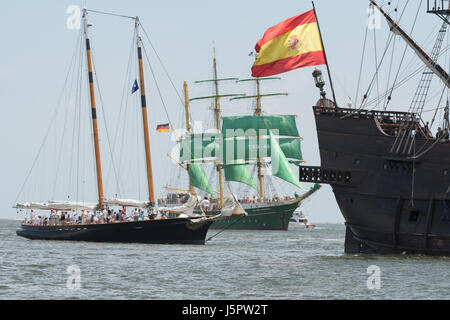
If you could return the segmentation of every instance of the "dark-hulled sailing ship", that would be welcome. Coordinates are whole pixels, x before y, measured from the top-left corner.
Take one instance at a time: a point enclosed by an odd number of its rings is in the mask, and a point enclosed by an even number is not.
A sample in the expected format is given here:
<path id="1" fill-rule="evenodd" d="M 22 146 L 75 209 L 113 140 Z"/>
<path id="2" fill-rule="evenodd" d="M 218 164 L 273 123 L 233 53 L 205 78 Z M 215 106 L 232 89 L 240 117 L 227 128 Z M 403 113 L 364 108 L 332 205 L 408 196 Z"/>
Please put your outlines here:
<path id="1" fill-rule="evenodd" d="M 436 75 L 443 83 L 443 93 L 448 90 L 450 83 L 449 74 L 438 64 L 437 60 L 447 27 L 450 13 L 449 1 L 428 1 L 428 11 L 442 18 L 443 23 L 431 54 L 427 54 L 375 1 L 370 0 L 371 9 L 377 8 L 387 20 L 393 37 L 398 36 L 402 38 L 426 66 L 409 112 L 368 110 L 361 108 L 340 108 L 330 100 L 326 99 L 323 89 L 324 83 L 318 70 L 314 72 L 317 87 L 321 89 L 322 97 L 313 109 L 317 130 L 321 161 L 321 167 L 300 167 L 300 180 L 327 183 L 331 185 L 338 204 L 346 222 L 345 253 L 366 253 L 397 254 L 402 253 L 440 255 L 450 255 L 450 144 L 448 138 L 448 100 L 444 108 L 443 125 L 434 138 L 430 131 L 430 124 L 424 123 L 421 117 L 432 75 Z M 388 104 L 391 97 L 392 89 L 385 97 Z"/>

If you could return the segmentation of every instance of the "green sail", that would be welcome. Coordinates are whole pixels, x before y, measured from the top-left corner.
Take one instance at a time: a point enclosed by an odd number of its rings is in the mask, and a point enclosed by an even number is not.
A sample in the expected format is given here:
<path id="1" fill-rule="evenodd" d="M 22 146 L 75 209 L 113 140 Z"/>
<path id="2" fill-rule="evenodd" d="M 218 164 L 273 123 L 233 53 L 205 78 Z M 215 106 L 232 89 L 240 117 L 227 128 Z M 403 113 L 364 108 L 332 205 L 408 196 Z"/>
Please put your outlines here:
<path id="1" fill-rule="evenodd" d="M 195 187 L 205 191 L 212 195 L 214 194 L 214 191 L 210 185 L 210 184 L 204 170 L 202 166 L 198 164 L 190 164 L 189 167 L 190 184 Z"/>
<path id="2" fill-rule="evenodd" d="M 270 158 L 272 153 L 272 146 L 270 137 L 266 136 L 259 139 L 255 137 L 237 137 L 224 139 L 223 154 L 222 164 L 242 164 L 247 162 L 258 161 L 258 159 L 263 159 Z M 286 158 L 291 159 L 293 163 L 299 164 L 303 159 L 301 149 L 300 138 L 279 138 L 279 146 Z"/>
<path id="3" fill-rule="evenodd" d="M 283 153 L 274 136 L 270 133 L 271 144 L 272 148 L 272 174 L 300 188 L 302 188 L 301 184 L 300 184 L 299 180 L 294 173 L 288 161 Z"/>
<path id="4" fill-rule="evenodd" d="M 224 117 L 222 125 L 222 133 L 226 139 L 230 136 L 230 130 L 235 132 L 244 131 L 246 136 L 259 134 L 259 130 L 279 130 L 275 135 L 283 136 L 298 137 L 299 135 L 295 120 L 295 116 L 291 115 L 270 115 L 258 116 L 252 115 L 254 116 L 242 116 Z"/>
<path id="5" fill-rule="evenodd" d="M 189 162 L 194 163 L 200 163 L 207 160 L 215 160 L 218 156 L 220 159 L 221 142 L 221 138 L 219 134 L 215 133 L 201 133 L 199 134 L 188 134 L 183 137 L 180 142 L 180 162 L 183 163 Z"/>
<path id="6" fill-rule="evenodd" d="M 223 146 L 222 160 L 221 163 L 225 165 L 238 164 L 242 164 L 248 162 L 256 161 L 260 158 L 266 158 L 271 156 L 271 145 L 269 136 L 266 136 L 259 139 L 255 137 L 236 137 L 225 139 Z M 221 153 L 222 141 L 216 136 L 209 134 L 192 134 L 183 138 L 180 143 L 180 163 L 201 163 L 207 161 L 215 161 L 221 158 Z M 301 149 L 301 142 L 298 136 L 293 138 L 279 138 L 279 144 L 284 154 L 292 163 L 299 164 L 303 159 Z"/>
<path id="7" fill-rule="evenodd" d="M 300 138 L 280 138 L 279 141 L 279 145 L 281 148 L 286 158 L 291 159 L 299 160 L 300 163 L 303 158 L 301 150 L 301 143 Z"/>
<path id="8" fill-rule="evenodd" d="M 225 179 L 228 181 L 234 181 L 243 183 L 248 185 L 254 189 L 257 190 L 257 188 L 247 167 L 244 163 L 240 165 L 227 165 L 223 166 L 225 174 Z"/>

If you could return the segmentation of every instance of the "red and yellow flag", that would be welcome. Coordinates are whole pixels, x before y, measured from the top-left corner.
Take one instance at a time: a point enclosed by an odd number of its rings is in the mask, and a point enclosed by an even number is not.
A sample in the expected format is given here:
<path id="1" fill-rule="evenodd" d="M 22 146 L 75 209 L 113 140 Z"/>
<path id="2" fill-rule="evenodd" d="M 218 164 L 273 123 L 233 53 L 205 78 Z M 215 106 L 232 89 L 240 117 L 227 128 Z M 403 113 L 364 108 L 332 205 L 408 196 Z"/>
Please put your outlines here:
<path id="1" fill-rule="evenodd" d="M 255 49 L 259 54 L 252 67 L 252 77 L 260 77 L 273 75 L 304 67 L 325 64 L 325 58 L 314 11 L 312 10 L 286 20 L 268 29 L 262 38 L 256 44 Z"/>

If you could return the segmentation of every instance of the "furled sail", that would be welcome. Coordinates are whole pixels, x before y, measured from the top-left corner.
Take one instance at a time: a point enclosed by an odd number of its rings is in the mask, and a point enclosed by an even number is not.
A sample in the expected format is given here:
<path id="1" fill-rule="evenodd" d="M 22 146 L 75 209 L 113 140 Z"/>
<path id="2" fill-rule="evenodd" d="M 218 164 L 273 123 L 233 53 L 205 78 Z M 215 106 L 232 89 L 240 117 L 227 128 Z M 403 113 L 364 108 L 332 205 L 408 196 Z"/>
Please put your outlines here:
<path id="1" fill-rule="evenodd" d="M 145 208 L 149 206 L 149 202 L 131 199 L 127 199 L 109 198 L 105 198 L 103 202 L 105 205 L 112 206 L 124 206 L 128 207 Z"/>
<path id="2" fill-rule="evenodd" d="M 168 207 L 158 208 L 158 211 L 166 211 L 179 214 L 185 214 L 189 216 L 193 215 L 193 211 L 195 207 L 199 204 L 199 197 L 191 194 L 187 202 L 180 206 L 167 208 Z"/>
<path id="3" fill-rule="evenodd" d="M 78 202 L 66 201 L 57 201 L 51 200 L 46 203 L 29 202 L 25 203 L 18 203 L 13 207 L 20 209 L 25 209 L 46 210 L 92 210 L 92 211 L 96 209 L 98 205 L 97 203 Z"/>
<path id="4" fill-rule="evenodd" d="M 25 203 L 18 203 L 12 208 L 21 209 L 27 209 L 44 210 L 48 210 L 52 209 L 48 207 L 46 203 L 31 202 L 27 202 Z"/>
<path id="5" fill-rule="evenodd" d="M 247 214 L 238 201 L 236 196 L 237 195 L 231 194 L 224 199 L 224 205 L 219 216 L 227 217 L 232 216 L 236 216 L 247 215 Z"/>
<path id="6" fill-rule="evenodd" d="M 233 193 L 224 199 L 224 205 L 219 214 L 213 217 L 216 218 L 220 216 L 221 217 L 238 216 L 243 215 L 247 215 L 245 211 L 242 207 L 238 201 L 236 196 Z M 190 196 L 187 202 L 180 206 L 167 208 L 168 207 L 161 207 L 156 210 L 161 211 L 165 211 L 180 214 L 185 214 L 188 216 L 198 216 L 198 214 L 194 214 L 194 209 L 200 204 L 201 197 L 193 195 Z"/>

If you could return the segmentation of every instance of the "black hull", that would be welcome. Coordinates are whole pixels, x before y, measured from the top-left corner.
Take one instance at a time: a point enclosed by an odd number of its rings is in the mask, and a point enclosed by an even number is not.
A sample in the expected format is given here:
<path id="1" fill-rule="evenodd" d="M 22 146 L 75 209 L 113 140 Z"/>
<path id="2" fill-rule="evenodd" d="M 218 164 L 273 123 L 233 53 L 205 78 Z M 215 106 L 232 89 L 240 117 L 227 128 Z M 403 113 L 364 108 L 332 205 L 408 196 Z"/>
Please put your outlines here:
<path id="1" fill-rule="evenodd" d="M 450 255 L 450 193 L 446 193 L 450 183 L 450 143 L 437 143 L 414 162 L 415 173 L 414 182 L 414 197 L 412 197 L 412 182 L 413 162 L 405 154 L 390 152 L 395 140 L 395 136 L 387 136 L 376 123 L 377 114 L 364 111 L 358 115 L 355 110 L 339 109 L 333 113 L 316 107 L 314 109 L 322 167 L 358 172 L 364 177 L 348 185 L 331 184 L 336 199 L 347 225 L 345 253 L 370 253 L 393 254 L 404 253 L 438 255 Z M 434 140 L 416 139 L 416 150 L 427 150 Z"/>
<path id="2" fill-rule="evenodd" d="M 194 222 L 189 219 L 177 218 L 178 219 L 152 220 L 104 224 L 65 225 L 51 226 L 37 226 L 22 224 L 20 229 L 16 231 L 17 235 L 34 240 L 62 240 L 81 241 L 104 242 L 143 243 L 174 244 L 204 244 L 207 232 L 213 221 L 209 220 Z"/>

